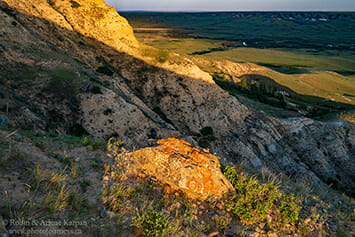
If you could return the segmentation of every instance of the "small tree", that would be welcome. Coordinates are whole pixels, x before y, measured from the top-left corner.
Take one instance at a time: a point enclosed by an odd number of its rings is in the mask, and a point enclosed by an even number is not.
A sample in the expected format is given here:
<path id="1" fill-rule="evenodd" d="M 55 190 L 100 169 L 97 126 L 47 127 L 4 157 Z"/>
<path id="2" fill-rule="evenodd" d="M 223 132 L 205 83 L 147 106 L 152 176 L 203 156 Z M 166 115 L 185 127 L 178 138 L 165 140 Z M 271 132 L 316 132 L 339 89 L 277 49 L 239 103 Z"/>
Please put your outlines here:
<path id="1" fill-rule="evenodd" d="M 243 76 L 239 79 L 241 79 L 240 86 L 245 89 L 248 89 L 247 78 L 244 76 Z"/>

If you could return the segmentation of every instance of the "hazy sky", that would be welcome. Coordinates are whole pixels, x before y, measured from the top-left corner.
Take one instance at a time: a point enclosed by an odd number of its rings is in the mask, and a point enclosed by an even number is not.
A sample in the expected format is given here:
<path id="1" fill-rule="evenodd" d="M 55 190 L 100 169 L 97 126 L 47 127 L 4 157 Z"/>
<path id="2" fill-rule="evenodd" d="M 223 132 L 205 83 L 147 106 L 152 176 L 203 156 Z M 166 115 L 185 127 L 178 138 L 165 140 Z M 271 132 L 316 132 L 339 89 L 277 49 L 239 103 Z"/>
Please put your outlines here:
<path id="1" fill-rule="evenodd" d="M 243 11 L 247 10 L 256 11 L 285 10 L 317 10 L 340 11 L 355 11 L 355 0 L 105 0 L 107 4 L 112 6 L 121 11 L 141 10 L 156 11 Z"/>

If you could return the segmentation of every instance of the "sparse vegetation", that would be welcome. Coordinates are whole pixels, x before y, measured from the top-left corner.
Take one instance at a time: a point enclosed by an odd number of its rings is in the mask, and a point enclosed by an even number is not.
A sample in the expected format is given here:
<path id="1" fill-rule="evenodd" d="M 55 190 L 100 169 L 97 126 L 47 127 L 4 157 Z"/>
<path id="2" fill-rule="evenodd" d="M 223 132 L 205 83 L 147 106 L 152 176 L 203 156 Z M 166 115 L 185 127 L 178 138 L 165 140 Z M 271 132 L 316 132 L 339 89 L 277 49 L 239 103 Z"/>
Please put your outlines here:
<path id="1" fill-rule="evenodd" d="M 80 81 L 75 78 L 75 75 L 73 71 L 66 69 L 59 69 L 48 72 L 50 73 L 51 78 L 46 88 L 44 88 L 44 91 L 55 94 L 56 95 L 61 96 L 61 98 L 70 100 L 76 96 L 79 90 L 80 82 Z"/>
<path id="2" fill-rule="evenodd" d="M 73 8 L 77 8 L 81 6 L 79 3 L 73 0 L 69 1 L 71 2 L 71 7 Z"/>
<path id="3" fill-rule="evenodd" d="M 218 216 L 214 217 L 214 219 L 216 223 L 216 227 L 220 229 L 225 229 L 231 222 L 231 218 L 228 217 L 228 216 L 222 215 L 224 216 Z"/>
<path id="4" fill-rule="evenodd" d="M 152 58 L 158 63 L 165 63 L 169 58 L 169 52 L 167 50 L 151 48 L 144 48 L 142 52 L 142 54 L 143 56 Z"/>
<path id="5" fill-rule="evenodd" d="M 133 219 L 133 225 L 143 229 L 143 235 L 149 237 L 166 236 L 173 230 L 170 226 L 170 218 L 157 210 L 151 206 L 152 204 L 148 205 L 150 206 L 144 207 L 140 210 L 136 209 L 136 215 Z"/>
<path id="6" fill-rule="evenodd" d="M 99 67 L 95 70 L 98 72 L 106 75 L 111 76 L 114 74 L 114 71 L 111 69 L 112 68 L 106 65 L 104 65 Z"/>
<path id="7" fill-rule="evenodd" d="M 206 126 L 208 127 L 203 127 L 200 131 L 200 133 L 204 136 L 212 135 L 213 134 L 213 130 L 212 127 Z"/>
<path id="8" fill-rule="evenodd" d="M 262 231 L 270 231 L 276 233 L 291 233 L 290 228 L 303 236 L 328 231 L 327 226 L 332 225 L 339 219 L 342 224 L 335 231 L 340 235 L 349 233 L 351 223 L 353 202 L 343 197 L 338 196 L 330 190 L 319 191 L 308 189 L 304 186 L 297 185 L 286 179 L 282 179 L 282 183 L 274 186 L 275 182 L 270 173 L 255 173 L 255 178 L 243 173 L 244 169 L 227 166 L 222 168 L 224 174 L 230 181 L 236 189 L 236 194 L 221 200 L 217 200 L 212 197 L 205 202 L 199 203 L 173 193 L 169 195 L 163 193 L 164 187 L 149 177 L 141 176 L 132 176 L 128 172 L 128 167 L 124 159 L 117 158 L 115 163 L 104 163 L 100 161 L 105 156 L 81 160 L 79 164 L 74 157 L 69 165 L 61 163 L 61 168 L 45 168 L 41 165 L 35 165 L 27 170 L 25 167 L 31 167 L 27 160 L 31 158 L 27 155 L 20 157 L 23 161 L 25 171 L 23 176 L 28 184 L 30 198 L 19 204 L 7 204 L 5 218 L 11 217 L 42 218 L 46 216 L 71 215 L 89 220 L 91 216 L 98 215 L 96 208 L 91 209 L 88 198 L 101 200 L 106 207 L 110 216 L 103 219 L 105 228 L 98 227 L 103 234 L 107 231 L 131 233 L 132 229 L 143 233 L 147 236 L 180 236 L 184 233 L 189 236 L 197 236 L 202 233 L 209 233 L 217 230 L 221 233 L 228 231 L 232 225 L 239 225 L 243 229 L 253 230 L 256 224 L 263 227 Z M 20 131 L 18 136 L 12 135 L 16 142 L 23 143 L 29 138 L 44 142 L 47 149 L 51 149 L 54 154 L 72 155 L 60 152 L 54 148 L 65 149 L 68 145 L 79 148 L 83 146 L 91 146 L 88 138 L 67 137 L 53 134 L 44 134 Z M 106 150 L 124 156 L 123 143 L 110 138 Z M 95 179 L 102 171 L 106 172 L 105 184 L 101 192 L 97 192 L 99 182 Z M 48 156 L 47 165 L 61 159 L 46 152 L 42 153 Z M 299 195 L 303 194 L 301 198 L 286 194 L 279 189 L 287 187 L 288 191 Z M 1 147 L 10 145 L 6 142 L 5 136 L 0 142 Z M 22 153 L 14 144 L 11 150 L 16 153 Z M 238 236 L 245 236 L 245 231 L 234 232 Z M 301 210 L 301 200 L 306 200 Z M 15 182 L 8 178 L 5 182 Z M 318 226 L 323 223 L 323 230 Z M 104 214 L 100 212 L 101 217 L 109 214 Z M 205 206 L 202 210 L 200 204 Z M 92 148 L 85 151 L 91 152 Z M 22 187 L 18 182 L 17 187 Z M 216 208 L 217 202 L 220 206 Z"/>
<path id="9" fill-rule="evenodd" d="M 94 86 L 91 90 L 92 93 L 95 94 L 102 94 L 101 88 L 98 86 Z"/>
<path id="10" fill-rule="evenodd" d="M 60 186 L 60 190 L 55 192 L 53 191 L 49 191 L 43 202 L 43 206 L 48 209 L 49 213 L 64 212 L 68 205 L 68 190 L 67 190 L 65 185 Z"/>
<path id="11" fill-rule="evenodd" d="M 90 139 L 90 138 L 86 136 L 84 137 L 83 137 L 81 141 L 81 145 L 86 146 L 91 146 L 93 150 L 96 150 L 103 146 L 102 142 L 100 140 L 94 139 Z"/>

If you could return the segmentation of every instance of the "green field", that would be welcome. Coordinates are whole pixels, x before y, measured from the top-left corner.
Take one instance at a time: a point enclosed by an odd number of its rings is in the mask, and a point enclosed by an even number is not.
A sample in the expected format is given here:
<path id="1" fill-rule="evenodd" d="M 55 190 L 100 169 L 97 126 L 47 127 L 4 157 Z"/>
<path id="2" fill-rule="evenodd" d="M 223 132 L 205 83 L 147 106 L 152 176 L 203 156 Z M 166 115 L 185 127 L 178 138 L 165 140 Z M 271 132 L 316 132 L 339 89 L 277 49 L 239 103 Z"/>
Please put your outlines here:
<path id="1" fill-rule="evenodd" d="M 176 29 L 178 31 L 196 38 L 213 39 L 231 42 L 236 46 L 242 46 L 245 41 L 249 47 L 258 48 L 288 48 L 327 49 L 354 50 L 354 43 L 355 34 L 354 30 L 355 20 L 355 13 L 351 12 L 346 13 L 338 12 L 222 12 L 188 13 L 122 13 L 120 14 L 128 19 L 130 24 L 135 28 L 146 27 L 164 27 Z"/>

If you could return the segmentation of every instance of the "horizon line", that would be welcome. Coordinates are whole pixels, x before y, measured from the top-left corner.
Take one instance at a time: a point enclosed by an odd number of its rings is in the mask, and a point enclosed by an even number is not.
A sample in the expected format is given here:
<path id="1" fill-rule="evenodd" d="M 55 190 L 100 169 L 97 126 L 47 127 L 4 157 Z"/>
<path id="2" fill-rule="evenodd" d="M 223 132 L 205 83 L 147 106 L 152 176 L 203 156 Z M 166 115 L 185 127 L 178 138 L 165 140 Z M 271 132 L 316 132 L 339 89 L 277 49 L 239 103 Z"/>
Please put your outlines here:
<path id="1" fill-rule="evenodd" d="M 228 13 L 237 12 L 319 12 L 340 13 L 355 13 L 355 10 L 123 10 L 115 9 L 119 12 L 136 13 L 217 13 L 217 12 L 221 13 L 226 12 L 224 13 L 230 12 Z"/>

